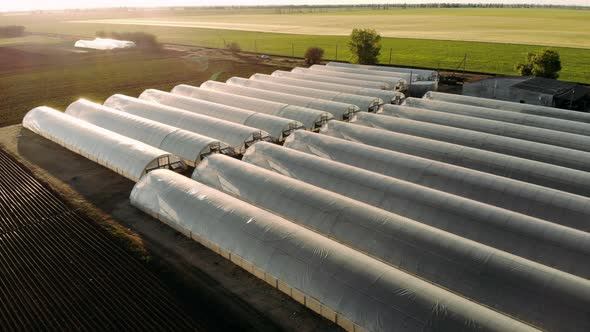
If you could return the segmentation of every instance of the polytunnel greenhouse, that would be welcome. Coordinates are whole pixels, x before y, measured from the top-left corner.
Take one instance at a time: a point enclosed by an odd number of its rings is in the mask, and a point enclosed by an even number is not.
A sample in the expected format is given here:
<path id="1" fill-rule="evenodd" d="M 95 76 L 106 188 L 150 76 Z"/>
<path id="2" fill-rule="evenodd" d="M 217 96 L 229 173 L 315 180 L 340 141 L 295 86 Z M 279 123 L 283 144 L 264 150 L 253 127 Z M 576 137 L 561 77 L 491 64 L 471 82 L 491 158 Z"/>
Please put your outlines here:
<path id="1" fill-rule="evenodd" d="M 459 104 L 435 100 L 411 98 L 407 98 L 404 102 L 405 106 L 431 110 L 445 113 L 461 115 L 504 122 L 517 124 L 527 126 L 547 129 L 581 135 L 590 136 L 590 124 L 529 114 L 525 114 L 514 112 L 476 106 Z"/>
<path id="2" fill-rule="evenodd" d="M 259 80 L 246 79 L 238 77 L 234 77 L 227 80 L 227 84 L 231 85 L 235 85 L 268 91 L 279 92 L 304 97 L 316 98 L 333 102 L 355 105 L 362 111 L 369 112 L 377 112 L 384 103 L 384 101 L 377 97 L 370 97 L 334 91 L 302 87 L 286 84 L 279 84 L 275 82 L 270 82 Z"/>
<path id="3" fill-rule="evenodd" d="M 406 106 L 392 105 L 384 105 L 381 114 L 402 118 L 459 128 L 515 138 L 530 141 L 552 145 L 588 152 L 590 152 L 590 137 L 586 136 L 553 130 L 533 127 L 498 121 L 453 114 L 441 112 Z"/>
<path id="4" fill-rule="evenodd" d="M 403 90 L 407 81 L 403 78 L 383 77 L 378 77 L 370 75 L 366 75 L 349 73 L 333 71 L 323 70 L 314 70 L 307 68 L 296 67 L 291 70 L 291 72 L 298 73 L 313 74 L 313 75 L 344 79 L 361 80 L 367 82 L 374 82 L 387 85 L 387 90 L 397 90 L 401 89 Z"/>
<path id="5" fill-rule="evenodd" d="M 201 88 L 245 96 L 259 99 L 266 100 L 297 106 L 314 109 L 332 114 L 335 120 L 348 120 L 352 115 L 361 110 L 355 105 L 308 97 L 258 89 L 212 81 L 208 81 L 200 85 Z"/>
<path id="6" fill-rule="evenodd" d="M 412 155 L 510 178 L 568 192 L 590 197 L 590 173 L 512 156 L 424 138 L 399 133 L 392 131 L 387 131 L 388 122 L 395 121 L 395 118 L 364 113 L 355 119 L 354 124 L 338 122 L 328 124 L 321 130 L 322 134 L 365 144 L 389 150 Z"/>
<path id="7" fill-rule="evenodd" d="M 296 106 L 234 94 L 221 91 L 205 89 L 186 85 L 177 85 L 172 89 L 171 93 L 178 95 L 207 101 L 239 108 L 301 122 L 307 130 L 316 131 L 329 120 L 334 118 L 332 114 L 314 109 Z"/>
<path id="8" fill-rule="evenodd" d="M 468 130 L 441 125 L 395 117 L 381 118 L 372 117 L 370 126 L 394 132 L 446 142 L 464 146 L 542 162 L 584 171 L 590 171 L 590 153 L 561 147 L 557 146 L 497 135 Z M 365 124 L 368 124 L 365 117 Z"/>
<path id="9" fill-rule="evenodd" d="M 394 67 L 388 66 L 366 65 L 356 64 L 337 62 L 327 62 L 326 66 L 340 67 L 349 68 L 353 68 L 365 70 L 374 70 L 394 73 L 391 75 L 395 75 L 395 73 L 410 73 L 416 76 L 416 80 L 435 80 L 439 77 L 437 71 L 412 68 Z"/>
<path id="10" fill-rule="evenodd" d="M 257 80 L 272 83 L 295 86 L 328 91 L 333 91 L 368 97 L 372 97 L 382 99 L 384 103 L 399 104 L 406 97 L 403 93 L 396 91 L 389 91 L 377 89 L 370 89 L 337 84 L 304 80 L 278 76 L 273 74 L 274 75 L 255 74 L 250 77 L 251 80 Z"/>
<path id="11" fill-rule="evenodd" d="M 218 140 L 140 117 L 115 110 L 102 105 L 82 99 L 69 105 L 64 113 L 97 126 L 128 137 L 166 151 L 181 158 L 187 164 L 191 166 L 195 166 L 205 157 L 210 154 L 219 152 L 226 149 Z"/>
<path id="12" fill-rule="evenodd" d="M 24 127 L 41 136 L 60 145 L 65 148 L 105 167 L 133 181 L 138 181 L 144 174 L 155 169 L 162 168 L 181 170 L 187 166 L 177 157 L 159 149 L 80 120 L 51 108 L 43 106 L 32 109 L 26 114 L 22 123 Z"/>
<path id="13" fill-rule="evenodd" d="M 526 104 L 499 100 L 482 98 L 444 93 L 431 91 L 424 96 L 425 99 L 436 100 L 460 104 L 492 108 L 505 111 L 511 111 L 525 114 L 529 114 L 566 120 L 590 123 L 590 113 L 579 112 L 537 105 Z"/>
<path id="14" fill-rule="evenodd" d="M 173 172 L 157 171 L 146 175 L 133 189 L 130 200 L 133 205 L 221 255 L 299 302 L 349 331 L 406 331 L 423 330 L 433 326 L 450 331 L 463 331 L 467 329 L 475 331 L 536 331 L 532 327 L 465 299 L 369 257 L 289 221 Z"/>
<path id="15" fill-rule="evenodd" d="M 590 235 L 570 228 L 457 196 L 344 164 L 268 143 L 260 142 L 252 146 L 244 156 L 244 161 L 266 169 L 348 197 L 396 214 L 513 254 L 587 279 L 590 275 L 590 266 L 584 263 L 590 254 Z"/>
<path id="16" fill-rule="evenodd" d="M 220 119 L 222 120 L 260 129 L 269 133 L 276 141 L 281 142 L 293 131 L 299 129 L 304 128 L 303 124 L 299 122 L 266 114 L 253 112 L 239 108 L 183 96 L 153 89 L 147 89 L 139 97 L 139 99 L 160 104 L 185 110 L 194 113 Z"/>
<path id="17" fill-rule="evenodd" d="M 405 154 L 318 134 L 297 131 L 284 142 L 287 147 L 379 173 L 399 179 L 464 197 L 566 226 L 585 231 L 590 230 L 590 206 L 588 198 L 495 175 Z"/>
<path id="18" fill-rule="evenodd" d="M 321 75 L 315 75 L 304 71 L 298 72 L 300 71 L 287 71 L 277 70 L 272 73 L 272 76 L 299 79 L 309 81 L 329 83 L 358 87 L 381 90 L 394 90 L 396 86 L 391 86 L 385 82 L 368 81 L 325 76 Z"/>
<path id="19" fill-rule="evenodd" d="M 385 211 L 346 197 L 223 155 L 210 156 L 195 169 L 193 179 L 304 226 L 338 242 L 365 253 L 401 270 L 451 290 L 478 303 L 482 303 L 502 312 L 543 327 L 553 329 L 563 325 L 568 317 L 579 324 L 581 318 L 590 313 L 590 281 L 489 247 Z"/>
<path id="20" fill-rule="evenodd" d="M 359 75 L 369 76 L 375 78 L 384 78 L 388 79 L 395 78 L 393 79 L 403 80 L 410 84 L 414 81 L 418 80 L 418 76 L 414 77 L 411 73 L 392 73 L 380 71 L 351 68 L 340 67 L 319 65 L 316 64 L 309 67 L 310 70 L 317 72 L 332 72 Z"/>
<path id="21" fill-rule="evenodd" d="M 271 140 L 271 136 L 267 133 L 259 129 L 245 126 L 214 118 L 193 113 L 176 108 L 149 102 L 135 98 L 122 95 L 113 95 L 104 102 L 105 106 L 110 107 L 131 114 L 179 128 L 216 139 L 232 147 L 237 154 L 243 153 L 247 147 L 259 140 Z"/>

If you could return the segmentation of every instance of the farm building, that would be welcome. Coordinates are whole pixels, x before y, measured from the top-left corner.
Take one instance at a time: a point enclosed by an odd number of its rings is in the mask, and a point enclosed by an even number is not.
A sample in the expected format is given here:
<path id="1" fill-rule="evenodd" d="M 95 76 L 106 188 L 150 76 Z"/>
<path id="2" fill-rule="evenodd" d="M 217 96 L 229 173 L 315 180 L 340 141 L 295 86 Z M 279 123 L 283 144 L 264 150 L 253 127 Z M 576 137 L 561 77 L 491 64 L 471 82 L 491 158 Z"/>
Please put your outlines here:
<path id="1" fill-rule="evenodd" d="M 463 86 L 463 95 L 477 97 L 502 100 L 507 101 L 581 111 L 590 111 L 590 88 L 574 83 L 560 81 L 551 79 L 535 77 L 495 77 L 468 83 Z"/>

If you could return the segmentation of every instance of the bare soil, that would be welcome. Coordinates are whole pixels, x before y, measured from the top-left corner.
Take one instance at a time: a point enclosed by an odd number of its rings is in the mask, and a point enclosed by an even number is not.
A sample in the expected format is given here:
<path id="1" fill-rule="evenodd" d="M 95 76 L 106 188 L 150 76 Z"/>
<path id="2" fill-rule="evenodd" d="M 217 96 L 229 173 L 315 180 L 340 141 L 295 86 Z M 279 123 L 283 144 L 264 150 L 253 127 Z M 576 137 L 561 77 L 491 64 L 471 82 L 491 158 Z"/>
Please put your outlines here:
<path id="1" fill-rule="evenodd" d="M 189 313 L 193 315 L 206 330 L 217 331 L 340 331 L 338 327 L 294 301 L 287 296 L 201 245 L 187 238 L 131 206 L 129 200 L 129 195 L 134 183 L 101 166 L 63 148 L 33 133 L 19 125 L 0 128 L 0 145 L 32 171 L 35 176 L 56 191 L 80 212 L 92 218 L 108 230 L 136 254 L 167 284 Z"/>

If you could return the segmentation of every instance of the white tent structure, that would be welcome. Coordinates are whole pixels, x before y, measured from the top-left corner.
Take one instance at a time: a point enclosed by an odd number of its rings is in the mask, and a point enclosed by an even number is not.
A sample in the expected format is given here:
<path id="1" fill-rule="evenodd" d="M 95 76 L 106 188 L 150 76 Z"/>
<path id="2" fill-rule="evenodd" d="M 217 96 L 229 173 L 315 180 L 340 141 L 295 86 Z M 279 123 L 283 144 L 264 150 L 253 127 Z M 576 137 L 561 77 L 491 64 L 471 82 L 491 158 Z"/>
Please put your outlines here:
<path id="1" fill-rule="evenodd" d="M 590 234 L 464 198 L 392 178 L 387 176 L 283 147 L 259 141 L 244 154 L 243 161 L 345 196 L 422 223 L 560 270 L 586 278 L 590 277 L 590 266 L 585 263 L 590 257 Z"/>
<path id="2" fill-rule="evenodd" d="M 60 145 L 65 148 L 97 163 L 133 181 L 138 181 L 143 175 L 152 170 L 160 168 L 182 169 L 186 167 L 179 158 L 159 149 L 80 120 L 51 108 L 43 106 L 30 110 L 23 119 L 23 126 L 39 135 Z"/>
<path id="3" fill-rule="evenodd" d="M 358 107 L 354 105 L 308 97 L 289 94 L 252 88 L 236 85 L 232 85 L 220 82 L 212 81 L 203 82 L 200 87 L 204 89 L 219 91 L 228 93 L 265 100 L 272 101 L 285 104 L 314 109 L 332 114 L 335 119 L 340 120 L 347 120 L 355 113 L 361 111 Z"/>
<path id="4" fill-rule="evenodd" d="M 256 128 L 249 127 L 214 118 L 193 113 L 176 108 L 149 102 L 135 98 L 117 94 L 108 98 L 104 103 L 104 105 L 124 112 L 162 123 L 216 139 L 234 148 L 234 152 L 238 154 L 243 153 L 245 149 L 255 142 L 261 140 L 272 140 L 269 134 Z"/>
<path id="5" fill-rule="evenodd" d="M 223 155 L 209 157 L 194 170 L 193 179 L 309 228 L 329 238 L 367 254 L 404 271 L 451 290 L 478 303 L 487 305 L 497 310 L 544 328 L 553 329 L 563 325 L 565 320 L 569 318 L 577 324 L 590 312 L 590 280 L 574 276 L 439 230 L 385 211 L 346 197 Z"/>
<path id="6" fill-rule="evenodd" d="M 284 219 L 199 183 L 171 172 L 159 171 L 151 173 L 135 186 L 131 194 L 131 203 L 135 206 L 192 239 L 199 242 L 318 313 L 349 331 L 409 331 L 424 330 L 434 327 L 450 331 L 536 331 L 531 327 L 467 300 L 371 258 Z"/>
<path id="7" fill-rule="evenodd" d="M 407 98 L 404 102 L 405 106 L 431 110 L 445 113 L 462 115 L 466 116 L 517 124 L 532 127 L 542 128 L 581 135 L 590 136 L 590 124 L 529 114 L 524 114 L 515 112 L 462 104 L 427 99 Z"/>
<path id="8" fill-rule="evenodd" d="M 398 104 L 405 98 L 404 94 L 398 91 L 389 91 L 378 89 L 370 89 L 345 85 L 321 82 L 283 77 L 273 74 L 271 75 L 255 74 L 250 77 L 251 80 L 258 80 L 273 83 L 303 87 L 322 90 L 339 92 L 368 97 L 372 97 L 382 99 L 385 103 Z"/>
<path id="9" fill-rule="evenodd" d="M 590 199 L 585 197 L 469 169 L 414 156 L 374 147 L 359 143 L 302 131 L 297 131 L 284 142 L 286 147 L 383 174 L 395 178 L 467 198 L 569 227 L 585 231 L 590 231 Z"/>
<path id="10" fill-rule="evenodd" d="M 386 72 L 390 72 L 394 75 L 397 73 L 410 73 L 417 76 L 416 80 L 422 81 L 435 80 L 439 77 L 437 71 L 421 69 L 411 68 L 398 67 L 386 66 L 366 65 L 356 64 L 337 62 L 329 62 L 325 65 L 328 66 L 340 67 L 349 68 L 353 68 L 367 70 L 374 70 Z"/>
<path id="11" fill-rule="evenodd" d="M 321 75 L 314 75 L 313 73 L 304 71 L 300 72 L 294 70 L 290 72 L 288 71 L 277 70 L 272 73 L 272 76 L 290 78 L 298 79 L 317 82 L 331 83 L 335 84 L 372 89 L 383 90 L 395 90 L 395 86 L 391 86 L 391 85 L 385 82 L 381 82 L 360 80 L 349 79 L 336 77 L 332 77 Z"/>
<path id="12" fill-rule="evenodd" d="M 388 90 L 397 90 L 399 89 L 404 90 L 407 81 L 403 78 L 381 77 L 377 77 L 370 75 L 365 75 L 341 72 L 324 70 L 313 70 L 309 68 L 296 67 L 291 70 L 291 72 L 296 73 L 310 74 L 318 76 L 322 76 L 334 78 L 358 80 L 366 82 L 374 82 L 380 84 L 386 84 Z"/>
<path id="13" fill-rule="evenodd" d="M 187 165 L 194 166 L 200 162 L 204 157 L 213 153 L 218 153 L 225 148 L 218 140 L 140 117 L 115 110 L 102 105 L 81 99 L 68 106 L 65 113 L 81 120 L 111 131 L 147 144 L 163 150 L 180 157 Z"/>
<path id="14" fill-rule="evenodd" d="M 153 89 L 147 89 L 139 97 L 139 99 L 185 110 L 190 112 L 215 118 L 251 127 L 260 129 L 267 132 L 278 142 L 282 142 L 292 131 L 304 128 L 303 124 L 299 122 L 266 114 L 253 112 L 239 108 L 197 99 L 183 96 Z"/>
<path id="15" fill-rule="evenodd" d="M 468 168 L 568 192 L 590 197 L 590 173 L 549 164 L 502 154 L 424 138 L 394 132 L 386 130 L 389 121 L 396 121 L 394 118 L 366 113 L 354 119 L 354 124 L 338 122 L 327 124 L 320 132 L 325 135 L 357 142 L 389 150 L 408 154 Z"/>
<path id="16" fill-rule="evenodd" d="M 310 70 L 320 72 L 333 72 L 351 74 L 369 76 L 379 78 L 392 78 L 400 80 L 402 79 L 410 84 L 414 81 L 418 80 L 418 76 L 414 76 L 410 73 L 399 73 L 401 72 L 394 73 L 372 70 L 361 69 L 331 66 L 317 65 L 313 65 L 309 67 Z"/>
<path id="17" fill-rule="evenodd" d="M 545 129 L 498 121 L 428 110 L 408 106 L 390 105 L 384 105 L 382 114 L 385 115 L 442 125 L 509 137 L 568 148 L 583 151 L 590 152 L 590 137 L 586 136 L 553 130 Z"/>
<path id="18" fill-rule="evenodd" d="M 590 113 L 579 112 L 549 107 L 498 100 L 459 95 L 437 92 L 429 92 L 424 97 L 425 99 L 436 100 L 460 104 L 492 108 L 499 110 L 516 112 L 518 113 L 529 114 L 553 118 L 588 123 L 590 123 Z"/>
<path id="19" fill-rule="evenodd" d="M 289 94 L 298 96 L 315 98 L 335 102 L 354 105 L 358 107 L 361 111 L 372 112 L 377 112 L 384 103 L 384 101 L 377 97 L 370 97 L 334 91 L 316 89 L 283 84 L 279 84 L 275 82 L 270 82 L 259 80 L 246 79 L 238 77 L 234 77 L 227 80 L 227 84 L 253 88 L 267 91 L 271 91 Z"/>
<path id="20" fill-rule="evenodd" d="M 197 87 L 186 85 L 177 85 L 171 91 L 172 94 L 198 99 L 253 111 L 282 118 L 294 120 L 300 122 L 309 130 L 316 131 L 329 120 L 333 119 L 333 114 L 313 109 L 265 100 L 214 90 L 204 89 Z"/>
<path id="21" fill-rule="evenodd" d="M 110 39 L 106 38 L 96 38 L 93 40 L 77 40 L 74 46 L 80 48 L 85 48 L 101 50 L 110 50 L 120 48 L 132 48 L 136 46 L 135 42 L 130 41 Z"/>
<path id="22" fill-rule="evenodd" d="M 588 172 L 590 168 L 590 153 L 546 144 L 470 130 L 394 117 L 390 117 L 386 120 L 381 118 L 372 118 L 372 127 L 405 134 L 464 146 L 542 162 Z"/>

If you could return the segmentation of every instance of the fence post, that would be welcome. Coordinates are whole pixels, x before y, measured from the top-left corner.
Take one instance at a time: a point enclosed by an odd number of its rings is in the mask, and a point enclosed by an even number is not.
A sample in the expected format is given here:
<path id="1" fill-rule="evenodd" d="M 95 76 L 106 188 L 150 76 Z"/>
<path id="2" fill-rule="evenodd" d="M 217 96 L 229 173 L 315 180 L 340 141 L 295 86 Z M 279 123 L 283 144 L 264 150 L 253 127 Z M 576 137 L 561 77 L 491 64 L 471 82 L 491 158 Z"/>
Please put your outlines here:
<path id="1" fill-rule="evenodd" d="M 294 43 L 292 43 L 292 57 L 294 57 Z"/>
<path id="2" fill-rule="evenodd" d="M 392 56 L 392 48 L 390 48 L 389 57 L 389 63 L 391 66 Z"/>
<path id="3" fill-rule="evenodd" d="M 335 61 L 339 60 L 338 59 L 338 45 L 337 43 L 335 50 Z"/>
<path id="4" fill-rule="evenodd" d="M 254 47 L 255 53 L 258 53 L 257 45 L 257 41 L 255 38 L 254 43 Z"/>

